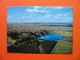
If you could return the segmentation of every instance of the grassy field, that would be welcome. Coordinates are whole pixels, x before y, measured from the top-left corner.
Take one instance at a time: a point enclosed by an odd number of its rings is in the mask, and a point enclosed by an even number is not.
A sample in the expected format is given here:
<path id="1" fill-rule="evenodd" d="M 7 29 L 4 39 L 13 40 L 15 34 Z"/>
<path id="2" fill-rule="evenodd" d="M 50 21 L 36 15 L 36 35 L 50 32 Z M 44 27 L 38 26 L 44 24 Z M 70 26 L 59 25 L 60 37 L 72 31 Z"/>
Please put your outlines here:
<path id="1" fill-rule="evenodd" d="M 72 38 L 70 37 L 68 38 L 67 38 L 63 40 L 57 41 L 57 43 L 54 48 L 53 48 L 51 53 L 54 54 L 71 54 L 72 52 Z"/>
<path id="2" fill-rule="evenodd" d="M 44 40 L 40 42 L 41 48 L 40 46 L 41 51 L 40 49 L 41 54 L 42 52 L 46 54 L 47 52 L 49 55 L 57 42 L 53 40 L 54 41 Z"/>

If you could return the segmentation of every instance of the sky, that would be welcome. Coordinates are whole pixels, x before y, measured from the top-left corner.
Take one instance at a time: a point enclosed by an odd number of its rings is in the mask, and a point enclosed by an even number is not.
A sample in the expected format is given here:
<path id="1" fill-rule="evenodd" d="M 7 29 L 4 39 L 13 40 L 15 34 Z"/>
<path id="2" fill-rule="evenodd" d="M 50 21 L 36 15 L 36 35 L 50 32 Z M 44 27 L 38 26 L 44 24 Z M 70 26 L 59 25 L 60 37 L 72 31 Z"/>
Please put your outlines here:
<path id="1" fill-rule="evenodd" d="M 42 23 L 40 22 L 45 23 L 49 23 L 47 22 L 51 23 L 55 23 L 53 22 L 60 23 L 72 23 L 73 21 L 73 7 L 68 7 L 54 6 L 28 6 L 24 7 L 8 7 L 7 10 L 7 22 L 10 23 L 19 23 L 23 22 L 30 23 Z"/>

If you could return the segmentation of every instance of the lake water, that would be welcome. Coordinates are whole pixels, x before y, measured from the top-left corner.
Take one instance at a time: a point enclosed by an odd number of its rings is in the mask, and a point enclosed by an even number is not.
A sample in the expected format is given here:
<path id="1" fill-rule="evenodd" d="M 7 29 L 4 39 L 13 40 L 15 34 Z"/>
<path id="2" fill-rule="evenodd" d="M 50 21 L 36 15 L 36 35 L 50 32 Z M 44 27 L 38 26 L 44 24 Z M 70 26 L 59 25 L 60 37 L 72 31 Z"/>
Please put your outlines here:
<path id="1" fill-rule="evenodd" d="M 66 36 L 58 34 L 52 33 L 54 34 L 51 33 L 49 34 L 45 34 L 41 36 L 38 36 L 37 39 L 41 39 L 48 40 L 60 40 L 65 38 L 69 36 Z"/>
<path id="2" fill-rule="evenodd" d="M 10 45 L 10 42 L 7 42 L 7 45 Z"/>

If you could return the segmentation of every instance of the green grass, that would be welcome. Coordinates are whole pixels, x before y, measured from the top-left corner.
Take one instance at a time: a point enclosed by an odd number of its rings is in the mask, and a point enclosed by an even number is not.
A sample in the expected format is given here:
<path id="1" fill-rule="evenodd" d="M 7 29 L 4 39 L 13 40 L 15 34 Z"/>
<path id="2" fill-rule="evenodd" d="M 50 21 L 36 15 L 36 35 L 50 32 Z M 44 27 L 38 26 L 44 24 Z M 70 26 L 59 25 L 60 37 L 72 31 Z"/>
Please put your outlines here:
<path id="1" fill-rule="evenodd" d="M 67 38 L 63 40 L 57 41 L 57 43 L 54 48 L 53 48 L 51 53 L 56 54 L 71 54 L 72 52 L 72 37 L 68 37 L 70 38 Z"/>
<path id="2" fill-rule="evenodd" d="M 52 50 L 57 42 L 55 41 L 43 40 L 45 41 L 40 42 L 41 47 L 40 48 L 41 50 L 40 51 L 44 53 L 48 53 L 46 54 L 51 53 Z"/>

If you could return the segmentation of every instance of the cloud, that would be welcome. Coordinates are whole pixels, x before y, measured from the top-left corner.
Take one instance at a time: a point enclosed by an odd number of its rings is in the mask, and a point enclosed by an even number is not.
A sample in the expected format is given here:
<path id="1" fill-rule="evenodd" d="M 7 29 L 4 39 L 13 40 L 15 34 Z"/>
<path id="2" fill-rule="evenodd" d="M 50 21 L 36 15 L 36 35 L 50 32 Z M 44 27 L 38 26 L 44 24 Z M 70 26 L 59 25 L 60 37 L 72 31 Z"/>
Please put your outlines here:
<path id="1" fill-rule="evenodd" d="M 7 18 L 12 18 L 12 16 L 8 16 Z"/>
<path id="2" fill-rule="evenodd" d="M 68 12 L 70 13 L 63 13 L 65 14 L 59 13 L 53 17 L 58 18 L 62 18 L 67 17 L 72 15 L 72 12 Z"/>
<path id="3" fill-rule="evenodd" d="M 58 7 L 53 7 L 53 9 L 63 9 L 65 7 L 56 6 Z"/>
<path id="4" fill-rule="evenodd" d="M 71 13 L 60 14 L 62 13 L 58 14 L 54 16 L 53 17 L 57 19 L 69 20 L 73 20 L 73 17 L 69 16 L 70 14 Z"/>
<path id="5" fill-rule="evenodd" d="M 34 9 L 42 9 L 42 7 L 40 6 L 34 6 Z"/>
<path id="6" fill-rule="evenodd" d="M 29 16 L 23 16 L 19 18 L 21 19 L 25 19 L 34 17 L 31 15 Z"/>
<path id="7" fill-rule="evenodd" d="M 66 14 L 57 14 L 57 16 L 66 17 Z"/>
<path id="8" fill-rule="evenodd" d="M 69 15 L 73 13 L 71 12 L 68 13 L 60 14 L 62 13 L 60 13 L 54 16 L 53 17 L 57 19 L 61 19 L 68 20 L 72 20 L 74 18 Z"/>
<path id="9" fill-rule="evenodd" d="M 12 16 L 7 16 L 7 20 L 10 19 L 12 19 Z"/>
<path id="10" fill-rule="evenodd" d="M 43 17 L 41 18 L 48 18 L 52 16 L 52 15 L 49 14 Z"/>
<path id="11" fill-rule="evenodd" d="M 69 13 L 65 13 L 65 15 L 72 15 L 74 13 L 72 12 L 67 12 Z"/>
<path id="12" fill-rule="evenodd" d="M 58 18 L 63 18 L 65 17 L 55 16 L 53 17 Z"/>
<path id="13" fill-rule="evenodd" d="M 24 11 L 31 12 L 40 12 L 45 13 L 43 12 L 47 13 L 50 11 L 48 11 L 43 9 L 43 7 L 39 6 L 35 6 L 34 9 L 27 9 Z"/>
<path id="14" fill-rule="evenodd" d="M 27 12 L 43 12 L 41 13 L 45 12 L 48 13 L 48 11 L 47 10 L 43 10 L 33 9 L 26 9 Z"/>
<path id="15" fill-rule="evenodd" d="M 50 7 L 44 6 L 34 6 L 35 9 L 46 9 Z"/>
<path id="16" fill-rule="evenodd" d="M 56 18 L 65 18 L 66 16 L 66 14 L 62 14 L 60 13 L 54 16 Z"/>
<path id="17" fill-rule="evenodd" d="M 72 20 L 74 18 L 68 17 L 66 18 Z"/>

